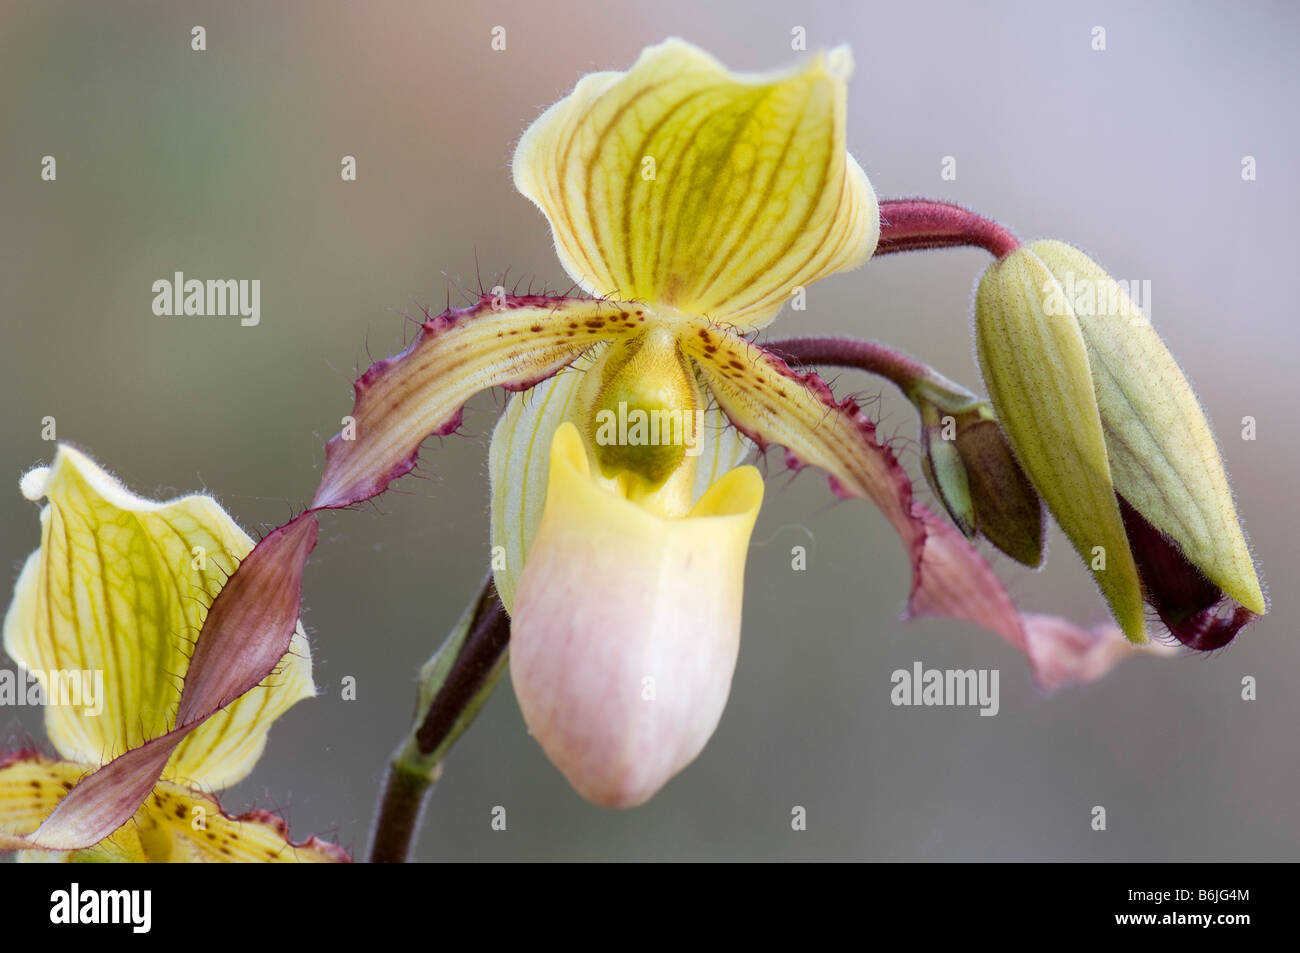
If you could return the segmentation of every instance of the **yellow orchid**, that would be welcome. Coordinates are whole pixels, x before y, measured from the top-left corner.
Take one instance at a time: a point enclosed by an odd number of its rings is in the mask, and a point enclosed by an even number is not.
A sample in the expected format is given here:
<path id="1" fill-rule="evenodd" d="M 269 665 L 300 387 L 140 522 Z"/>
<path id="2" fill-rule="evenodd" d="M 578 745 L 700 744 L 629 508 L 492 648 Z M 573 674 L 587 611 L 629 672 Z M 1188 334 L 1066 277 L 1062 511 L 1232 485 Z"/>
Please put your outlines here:
<path id="1" fill-rule="evenodd" d="M 14 753 L 0 762 L 0 848 L 26 846 L 19 859 L 69 861 L 345 861 L 344 851 L 316 839 L 293 845 L 283 820 L 264 811 L 228 817 L 211 793 L 245 779 L 262 753 L 271 723 L 299 700 L 314 695 L 310 650 L 300 624 L 295 627 L 288 650 L 269 679 L 201 716 L 183 716 L 182 686 L 209 681 L 219 658 L 199 651 L 195 640 L 229 574 L 254 549 L 254 543 L 211 497 L 196 494 L 160 504 L 135 496 L 79 450 L 61 445 L 51 466 L 30 471 L 21 481 L 24 496 L 49 500 L 41 512 L 42 542 L 23 567 L 4 624 L 4 650 L 36 679 L 45 693 L 45 730 L 60 759 L 33 752 Z M 168 737 L 174 739 L 156 779 L 145 779 L 144 798 L 126 822 L 101 839 L 90 833 L 97 799 L 83 799 L 82 817 L 60 824 L 45 824 L 84 778 L 89 783 L 101 768 Z M 58 686 L 94 673 L 93 683 L 72 697 Z M 114 802 L 115 794 L 102 792 L 97 800 Z"/>
<path id="2" fill-rule="evenodd" d="M 593 73 L 528 128 L 512 162 L 516 184 L 549 218 L 561 260 L 580 287 L 602 300 L 640 301 L 632 324 L 577 373 L 563 374 L 514 401 L 492 439 L 493 536 L 506 558 L 495 574 L 498 592 L 512 616 L 511 680 L 529 729 L 581 795 L 601 805 L 641 804 L 700 752 L 722 714 L 738 652 L 745 554 L 762 497 L 762 481 L 753 466 L 734 468 L 751 447 L 708 410 L 710 398 L 734 409 L 733 419 L 799 412 L 797 391 L 755 360 L 742 334 L 768 323 L 792 293 L 826 275 L 863 264 L 875 247 L 879 211 L 865 174 L 845 149 L 844 117 L 849 55 L 843 48 L 785 76 L 737 77 L 697 48 L 673 40 L 645 52 L 628 74 Z M 516 480 L 549 460 L 549 473 Z"/>
<path id="3" fill-rule="evenodd" d="M 968 537 L 980 536 L 1029 565 L 1041 559 L 1042 504 L 1012 454 L 989 406 L 921 364 L 873 344 L 869 360 L 836 342 L 808 339 L 761 347 L 748 338 L 812 282 L 863 263 L 878 246 L 887 251 L 976 243 L 1001 257 L 1019 243 L 994 223 L 941 203 L 890 203 L 884 216 L 863 171 L 845 149 L 847 49 L 813 57 L 799 70 L 772 76 L 738 76 L 687 43 L 673 39 L 645 51 L 629 72 L 591 74 L 526 130 L 513 159 L 515 184 L 548 217 L 561 261 L 589 298 L 481 291 L 473 304 L 427 316 L 406 351 L 375 364 L 355 383 L 354 429 L 332 438 L 313 505 L 299 520 L 371 498 L 414 467 L 422 440 L 458 430 L 464 401 L 492 385 L 517 391 L 493 434 L 491 449 L 493 567 L 497 592 L 510 615 L 511 679 L 530 731 L 580 794 L 599 805 L 630 806 L 644 802 L 698 754 L 716 726 L 729 690 L 739 639 L 745 554 L 762 496 L 761 481 L 745 460 L 755 448 L 782 445 L 789 465 L 823 468 L 838 495 L 868 499 L 879 506 L 903 541 L 914 570 L 908 615 L 947 615 L 984 625 L 1024 652 L 1045 688 L 1097 678 L 1132 650 L 1113 625 L 1085 631 L 1051 617 L 1020 614 Z M 927 470 L 960 530 L 913 500 L 911 481 L 853 400 L 837 401 L 818 375 L 792 368 L 786 359 L 866 368 L 898 382 L 929 426 L 937 415 L 962 415 L 965 436 L 954 454 L 932 453 Z M 464 673 L 451 697 L 480 699 L 492 678 Z M 430 780 L 439 748 L 430 742 L 406 768 Z"/>

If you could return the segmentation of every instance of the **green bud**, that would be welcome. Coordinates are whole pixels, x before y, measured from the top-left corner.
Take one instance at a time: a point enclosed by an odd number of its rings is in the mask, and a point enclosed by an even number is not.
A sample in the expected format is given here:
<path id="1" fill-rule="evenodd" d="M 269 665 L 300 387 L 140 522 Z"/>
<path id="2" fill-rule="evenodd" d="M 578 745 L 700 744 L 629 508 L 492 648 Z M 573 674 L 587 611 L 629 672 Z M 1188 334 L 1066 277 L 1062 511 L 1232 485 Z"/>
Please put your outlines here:
<path id="1" fill-rule="evenodd" d="M 922 401 L 919 407 L 922 419 L 922 469 L 929 483 L 959 529 L 968 537 L 983 536 L 1001 551 L 1024 565 L 1037 568 L 1042 562 L 1044 525 L 1041 499 L 1018 464 L 988 402 L 977 401 L 954 413 L 945 413 L 943 408 Z"/>
<path id="2" fill-rule="evenodd" d="M 1187 381 L 1147 320 L 1121 287 L 1081 252 L 1060 242 L 1043 241 L 1020 247 L 989 268 L 977 290 L 975 323 L 978 357 L 996 414 L 1023 469 L 1091 570 L 1123 631 L 1134 641 L 1145 640 L 1144 585 L 1133 556 L 1120 509 L 1120 498 L 1174 544 L 1192 567 L 1252 612 L 1264 612 L 1264 602 L 1210 429 Z"/>

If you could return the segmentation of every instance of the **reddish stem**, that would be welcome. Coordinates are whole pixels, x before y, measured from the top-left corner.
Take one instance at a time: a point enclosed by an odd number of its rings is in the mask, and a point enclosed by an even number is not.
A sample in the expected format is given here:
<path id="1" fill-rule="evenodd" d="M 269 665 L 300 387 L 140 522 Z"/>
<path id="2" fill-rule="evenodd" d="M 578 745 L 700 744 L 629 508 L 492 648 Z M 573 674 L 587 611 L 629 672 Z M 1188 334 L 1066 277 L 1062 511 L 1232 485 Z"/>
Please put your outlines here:
<path id="1" fill-rule="evenodd" d="M 935 375 L 932 369 L 907 355 L 879 343 L 846 338 L 805 337 L 780 339 L 768 343 L 766 347 L 783 358 L 805 365 L 828 365 L 858 369 L 887 378 L 907 394 L 920 382 Z"/>
<path id="2" fill-rule="evenodd" d="M 767 350 L 786 360 L 802 365 L 826 365 L 858 369 L 885 378 L 896 385 L 921 414 L 924 422 L 936 408 L 951 413 L 965 413 L 983 402 L 978 397 L 933 369 L 903 353 L 878 343 L 848 338 L 822 338 L 806 337 L 774 340 L 764 345 Z"/>
<path id="3" fill-rule="evenodd" d="M 881 233 L 875 255 L 902 251 L 963 246 L 981 247 L 1000 259 L 1018 247 L 1020 242 L 1011 232 L 994 222 L 955 204 L 924 199 L 897 199 L 880 202 Z"/>

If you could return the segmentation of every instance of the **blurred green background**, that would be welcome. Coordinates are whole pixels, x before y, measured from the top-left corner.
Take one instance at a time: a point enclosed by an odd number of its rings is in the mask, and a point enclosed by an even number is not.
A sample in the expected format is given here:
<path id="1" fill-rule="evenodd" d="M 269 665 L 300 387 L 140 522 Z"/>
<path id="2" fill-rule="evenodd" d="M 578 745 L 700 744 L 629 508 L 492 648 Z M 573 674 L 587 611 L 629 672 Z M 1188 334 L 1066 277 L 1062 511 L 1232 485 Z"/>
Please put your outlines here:
<path id="1" fill-rule="evenodd" d="M 729 708 L 703 756 L 643 809 L 610 813 L 580 801 L 527 735 L 507 681 L 452 755 L 431 803 L 417 854 L 422 859 L 640 859 L 1119 860 L 1296 859 L 1300 830 L 1296 610 L 1295 227 L 1300 205 L 1294 42 L 1300 19 L 1293 4 L 644 2 L 490 0 L 478 3 L 0 3 L 0 536 L 10 580 L 38 539 L 38 509 L 17 493 L 19 475 L 54 452 L 40 437 L 43 416 L 145 496 L 210 489 L 248 529 L 280 523 L 309 499 L 359 369 L 402 346 L 406 313 L 443 304 L 447 288 L 510 274 L 567 287 L 543 217 L 511 187 L 508 160 L 522 128 L 588 70 L 627 68 L 642 47 L 681 34 L 739 70 L 791 64 L 791 29 L 804 27 L 810 50 L 850 42 L 858 66 L 850 86 L 848 142 L 882 196 L 948 197 L 996 217 L 1025 237 L 1057 237 L 1079 244 L 1118 277 L 1152 281 L 1154 322 L 1194 383 L 1216 428 L 1274 610 L 1217 656 L 1128 661 L 1102 683 L 1047 699 L 1035 691 L 1021 657 L 994 636 L 955 621 L 898 622 L 907 588 L 907 561 L 882 517 L 867 506 L 835 501 L 814 471 L 788 481 L 778 454 L 750 557 L 743 645 Z M 317 832 L 362 851 L 384 763 L 412 714 L 415 672 L 470 599 L 488 560 L 486 442 L 503 397 L 488 393 L 466 411 L 467 437 L 428 441 L 419 473 L 364 511 L 325 516 L 303 601 L 322 694 L 282 718 L 253 777 L 222 796 L 227 809 L 283 808 L 298 838 Z M 849 333 L 889 341 L 976 389 L 969 296 L 988 256 L 962 250 L 886 258 L 813 287 L 806 312 L 782 315 L 772 333 Z M 928 666 L 1001 669 L 1001 712 L 891 707 L 889 673 L 918 659 Z M 151 283 L 174 273 L 262 280 L 261 322 L 153 316 Z M 1055 533 L 1048 568 L 1038 574 L 998 563 L 1023 605 L 1095 623 L 1105 613 L 1082 565 Z M 915 435 L 911 408 L 870 378 L 842 374 L 836 392 L 875 396 L 883 434 Z M 39 710 L 0 708 L 0 750 L 43 739 Z M 790 546 L 809 545 L 809 571 L 790 571 Z M 340 181 L 341 156 L 357 156 L 358 181 Z M 1107 807 L 1109 830 L 1090 830 L 1091 806 Z M 41 156 L 57 157 L 57 182 L 40 180 Z M 1258 678 L 1258 701 L 1240 700 L 1242 676 Z M 207 28 L 207 52 L 190 51 L 192 26 Z M 1240 440 L 1242 416 L 1258 418 L 1258 440 Z M 791 831 L 792 806 L 807 808 L 807 831 Z M 1258 181 L 1241 179 L 1245 155 L 1257 157 Z M 357 678 L 357 700 L 340 700 L 343 677 Z M 508 830 L 490 829 L 495 805 L 507 808 Z M 489 47 L 496 25 L 506 27 L 507 50 Z M 1107 50 L 1092 50 L 1092 27 L 1105 27 Z M 956 158 L 956 180 L 940 178 L 943 156 Z"/>

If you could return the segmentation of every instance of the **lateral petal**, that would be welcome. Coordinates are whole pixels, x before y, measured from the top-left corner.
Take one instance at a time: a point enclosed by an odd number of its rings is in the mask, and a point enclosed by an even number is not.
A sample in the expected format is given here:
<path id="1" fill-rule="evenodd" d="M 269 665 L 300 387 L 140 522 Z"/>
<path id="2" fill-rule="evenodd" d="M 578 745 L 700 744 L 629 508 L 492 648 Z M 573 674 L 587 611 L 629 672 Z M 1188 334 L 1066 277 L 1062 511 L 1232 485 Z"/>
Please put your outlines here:
<path id="1" fill-rule="evenodd" d="M 72 788 L 91 768 L 86 764 L 48 758 L 35 751 L 24 751 L 0 758 L 0 831 L 27 834 L 35 830 Z M 138 862 L 147 859 L 134 824 L 128 822 L 100 843 L 81 851 L 50 851 L 22 850 L 15 857 L 20 862 Z M 0 834 L 0 849 L 7 848 Z"/>
<path id="2" fill-rule="evenodd" d="M 355 400 L 351 424 L 328 442 L 325 469 L 311 508 L 339 508 L 373 497 L 414 467 L 420 444 L 429 436 L 450 434 L 460 426 L 463 403 L 480 391 L 496 386 L 523 391 L 556 374 L 594 344 L 639 329 L 647 319 L 645 306 L 610 301 L 575 298 L 484 294 L 477 304 L 426 318 L 416 339 L 402 353 L 375 363 L 354 383 Z"/>
<path id="3" fill-rule="evenodd" d="M 796 372 L 777 356 L 720 328 L 703 328 L 687 339 L 688 347 L 716 401 L 732 422 L 762 448 L 774 443 L 786 447 L 788 464 L 796 468 L 810 463 L 827 472 L 837 495 L 868 499 L 879 507 L 902 540 L 912 565 L 912 586 L 907 611 L 909 617 L 933 615 L 963 619 L 992 630 L 1025 654 L 1040 684 L 1053 686 L 1095 678 L 1095 671 L 1080 654 L 1051 656 L 1051 641 L 1089 639 L 1088 635 L 1067 622 L 1030 642 L 1025 623 L 999 579 L 973 545 L 948 522 L 913 500 L 911 481 L 891 451 L 878 442 L 873 424 L 850 398 L 838 403 L 823 380 L 813 372 Z M 1059 660 L 1050 671 L 1041 667 L 1050 657 Z"/>

